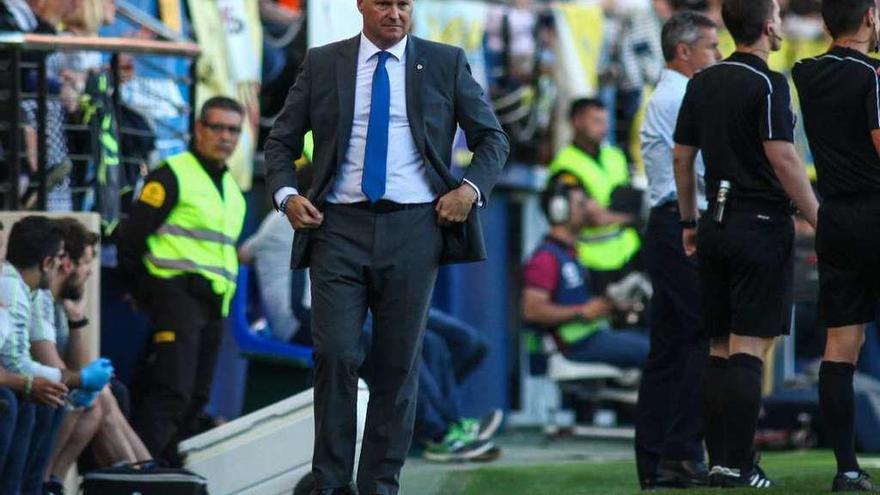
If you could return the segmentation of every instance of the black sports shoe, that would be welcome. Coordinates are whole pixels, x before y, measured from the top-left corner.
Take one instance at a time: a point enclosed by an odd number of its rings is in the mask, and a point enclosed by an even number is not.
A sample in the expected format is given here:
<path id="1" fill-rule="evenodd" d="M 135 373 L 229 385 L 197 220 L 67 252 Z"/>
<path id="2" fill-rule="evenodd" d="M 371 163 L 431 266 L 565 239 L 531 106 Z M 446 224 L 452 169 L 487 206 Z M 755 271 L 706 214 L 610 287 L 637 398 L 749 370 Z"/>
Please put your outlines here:
<path id="1" fill-rule="evenodd" d="M 880 493 L 880 489 L 874 484 L 871 478 L 866 472 L 859 470 L 857 478 L 850 478 L 839 472 L 835 477 L 832 484 L 832 492 L 861 492 Z"/>
<path id="2" fill-rule="evenodd" d="M 43 495 L 65 495 L 64 486 L 62 480 L 55 476 L 51 476 L 49 481 L 43 482 Z"/>
<path id="3" fill-rule="evenodd" d="M 707 483 L 709 487 L 719 488 L 724 486 L 724 481 L 727 475 L 732 475 L 729 469 L 722 466 L 716 465 L 708 472 L 707 477 Z"/>
<path id="4" fill-rule="evenodd" d="M 709 471 L 704 463 L 691 460 L 663 460 L 658 467 L 655 486 L 662 487 L 677 487 L 682 488 L 706 486 L 708 483 L 708 477 Z"/>
<path id="5" fill-rule="evenodd" d="M 730 470 L 729 473 L 725 473 L 723 488 L 754 488 L 759 489 L 772 488 L 779 485 L 775 482 L 768 478 L 760 467 L 754 466 L 750 472 L 746 473 L 739 473 L 734 470 Z"/>

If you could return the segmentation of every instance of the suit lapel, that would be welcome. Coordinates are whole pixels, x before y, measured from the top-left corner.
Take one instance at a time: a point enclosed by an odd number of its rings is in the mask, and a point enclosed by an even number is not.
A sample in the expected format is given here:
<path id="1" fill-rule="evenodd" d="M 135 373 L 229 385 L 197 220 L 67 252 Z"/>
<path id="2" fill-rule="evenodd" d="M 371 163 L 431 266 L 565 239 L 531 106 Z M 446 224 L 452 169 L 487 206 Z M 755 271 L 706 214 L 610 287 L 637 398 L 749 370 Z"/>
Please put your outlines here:
<path id="1" fill-rule="evenodd" d="M 360 40 L 360 34 L 340 45 L 339 56 L 336 62 L 336 70 L 337 92 L 339 104 L 339 116 L 337 134 L 337 165 L 343 161 L 349 145 L 352 127 L 355 98 L 355 88 L 357 73 L 357 62 Z"/>
<path id="2" fill-rule="evenodd" d="M 417 148 L 422 156 L 426 156 L 424 123 L 421 100 L 422 79 L 425 68 L 425 61 L 419 52 L 417 38 L 411 35 L 408 39 L 406 50 L 406 93 L 407 115 L 412 135 Z"/>

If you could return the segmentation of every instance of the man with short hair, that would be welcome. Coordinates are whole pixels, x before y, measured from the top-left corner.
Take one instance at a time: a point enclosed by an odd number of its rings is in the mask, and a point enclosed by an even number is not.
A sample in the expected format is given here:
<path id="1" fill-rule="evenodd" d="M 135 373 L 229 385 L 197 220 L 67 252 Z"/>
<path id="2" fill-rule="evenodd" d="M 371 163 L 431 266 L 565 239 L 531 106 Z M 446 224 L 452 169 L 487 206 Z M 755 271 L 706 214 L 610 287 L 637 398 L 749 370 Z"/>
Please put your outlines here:
<path id="1" fill-rule="evenodd" d="M 793 258 L 792 253 L 794 235 L 792 201 L 811 225 L 815 225 L 818 204 L 793 143 L 794 123 L 786 77 L 769 69 L 766 60 L 770 52 L 782 47 L 780 8 L 776 0 L 725 0 L 721 9 L 725 23 L 736 43 L 737 51 L 727 59 L 696 74 L 690 82 L 679 113 L 675 135 L 674 165 L 685 254 L 698 254 L 704 321 L 710 341 L 710 357 L 704 376 L 703 394 L 707 445 L 712 469 L 709 475 L 709 484 L 736 487 L 768 488 L 775 484 L 758 467 L 753 442 L 761 400 L 763 358 L 776 337 L 789 333 L 792 303 Z M 694 162 L 699 150 L 704 157 L 708 211 L 700 219 Z"/>
<path id="2" fill-rule="evenodd" d="M 572 143 L 559 151 L 550 166 L 549 172 L 552 177 L 562 173 L 570 174 L 577 178 L 584 188 L 586 194 L 602 207 L 607 209 L 611 206 L 613 193 L 620 187 L 628 186 L 630 182 L 629 167 L 626 157 L 619 148 L 605 143 L 608 132 L 608 112 L 601 100 L 590 98 L 580 98 L 571 103 L 569 118 L 574 134 Z M 594 283 L 600 290 L 621 278 L 627 267 L 634 262 L 640 247 L 639 235 L 634 228 L 626 226 L 632 219 L 630 215 L 617 214 L 606 224 L 592 225 L 584 229 L 579 238 L 577 250 L 580 261 L 591 273 Z"/>
<path id="3" fill-rule="evenodd" d="M 84 312 L 85 296 L 85 285 L 92 273 L 99 236 L 74 218 L 62 218 L 55 221 L 62 234 L 67 255 L 62 262 L 57 275 L 48 289 L 38 289 L 34 302 L 34 319 L 30 337 L 33 356 L 43 364 L 74 370 L 82 368 L 88 361 L 88 351 L 84 332 L 90 323 Z M 49 435 L 48 440 L 54 446 L 41 451 L 40 469 L 29 476 L 41 476 L 30 481 L 30 486 L 38 486 L 41 479 L 45 478 L 44 492 L 57 495 L 63 493 L 63 477 L 92 439 L 100 443 L 104 438 L 112 438 L 112 451 L 122 454 L 114 457 L 110 463 L 143 461 L 151 459 L 148 452 L 123 416 L 109 386 L 96 391 L 76 390 L 71 396 L 70 407 L 54 434 Z"/>
<path id="4" fill-rule="evenodd" d="M 292 252 L 292 268 L 310 267 L 312 295 L 312 333 L 315 345 L 315 445 L 312 468 L 319 494 L 395 495 L 399 489 L 399 475 L 412 439 L 421 344 L 431 295 L 440 264 L 478 261 L 487 257 L 475 206 L 485 205 L 508 157 L 509 142 L 484 97 L 484 92 L 471 75 L 464 50 L 410 36 L 414 0 L 356 0 L 364 22 L 361 34 L 346 40 L 311 49 L 266 142 L 267 183 L 274 202 L 296 230 Z M 357 371 L 369 350 L 376 369 L 371 389 L 356 489 L 352 484 L 355 456 Z M 298 190 L 293 165 L 303 152 L 303 137 L 311 129 L 314 136 L 314 180 L 309 190 Z M 462 179 L 456 179 L 449 170 L 456 127 L 460 126 L 474 155 Z M 359 339 L 367 310 L 375 317 L 372 347 L 365 350 Z"/>
<path id="5" fill-rule="evenodd" d="M 209 399 L 223 327 L 236 287 L 238 268 L 236 245 L 243 226 L 246 210 L 244 197 L 228 170 L 226 162 L 235 150 L 242 130 L 244 111 L 239 103 L 227 97 L 213 97 L 204 102 L 195 126 L 195 140 L 188 151 L 167 158 L 163 165 L 149 174 L 127 220 L 120 225 L 119 244 L 120 269 L 136 301 L 149 315 L 152 327 L 152 342 L 135 379 L 132 391 L 135 429 L 154 457 L 180 466 L 177 443 L 197 432 L 199 415 Z"/>
<path id="6" fill-rule="evenodd" d="M 879 491 L 870 476 L 860 468 L 855 452 L 853 374 L 865 336 L 865 324 L 875 320 L 877 303 L 880 296 L 880 243 L 877 239 L 880 215 L 880 95 L 878 75 L 880 63 L 868 54 L 878 49 L 878 9 L 874 0 L 823 0 L 822 15 L 833 42 L 828 52 L 818 57 L 802 60 L 795 65 L 792 74 L 800 99 L 806 133 L 816 164 L 818 188 L 823 200 L 819 213 L 816 240 L 819 270 L 819 317 L 828 329 L 824 358 L 819 372 L 819 398 L 824 421 L 837 463 L 837 473 L 832 483 L 832 491 Z"/>
<path id="7" fill-rule="evenodd" d="M 570 360 L 582 362 L 601 362 L 623 368 L 642 368 L 648 356 L 649 342 L 645 334 L 636 330 L 613 330 L 610 325 L 610 317 L 615 307 L 615 303 L 593 284 L 588 271 L 577 260 L 576 247 L 579 234 L 585 227 L 601 223 L 601 218 L 608 213 L 584 193 L 583 187 L 573 175 L 564 173 L 551 179 L 542 197 L 542 207 L 551 226 L 550 232 L 531 256 L 524 269 L 524 286 L 521 298 L 523 320 L 552 336 L 563 355 Z"/>
<path id="8" fill-rule="evenodd" d="M 720 58 L 716 24 L 704 15 L 692 12 L 681 12 L 669 19 L 662 29 L 661 43 L 667 64 L 647 108 L 641 130 L 642 153 L 649 184 L 650 216 L 645 234 L 644 257 L 654 290 L 651 307 L 651 351 L 641 379 L 636 420 L 636 453 L 640 484 L 644 488 L 659 486 L 697 486 L 705 484 L 707 471 L 703 462 L 702 427 L 699 389 L 708 345 L 700 324 L 700 301 L 696 263 L 686 256 L 682 248 L 673 166 L 673 135 L 680 107 L 690 78 L 699 71 L 717 62 Z M 705 210 L 702 160 L 698 159 L 699 209 Z"/>
<path id="9" fill-rule="evenodd" d="M 30 377 L 29 381 L 39 377 L 62 384 L 66 387 L 100 391 L 108 382 L 114 370 L 108 359 L 97 359 L 76 372 L 42 364 L 32 358 L 30 344 L 30 329 L 33 324 L 33 310 L 32 301 L 35 290 L 48 288 L 58 275 L 59 266 L 66 256 L 62 235 L 53 221 L 41 216 L 28 216 L 13 224 L 8 240 L 7 259 L 0 271 L 0 304 L 9 310 L 11 333 L 0 349 L 0 365 L 10 371 Z M 27 488 L 29 493 L 38 487 L 21 485 L 26 480 L 39 471 L 40 458 L 49 447 L 45 446 L 44 438 L 51 425 L 53 418 L 52 414 L 41 414 L 42 423 L 36 425 L 33 420 L 23 433 L 27 443 L 24 448 L 28 455 L 11 456 L 7 461 L 3 474 L 0 478 L 4 493 L 17 493 L 22 488 Z M 23 405 L 18 410 L 35 419 L 34 405 Z M 37 433 L 39 438 L 31 438 L 32 433 Z"/>
<path id="10" fill-rule="evenodd" d="M 63 399 L 68 390 L 64 385 L 41 377 L 34 377 L 13 373 L 0 365 L 0 476 L 7 476 L 7 482 L 0 478 L 0 490 L 4 490 L 9 486 L 13 478 L 12 470 L 5 470 L 5 466 L 9 458 L 23 459 L 28 446 L 33 420 L 33 405 L 25 403 L 28 397 L 37 403 L 57 407 L 63 406 Z M 9 312 L 5 306 L 0 305 L 0 347 L 4 347 L 6 339 L 10 336 L 10 323 Z M 0 232 L 4 226 L 0 221 Z"/>

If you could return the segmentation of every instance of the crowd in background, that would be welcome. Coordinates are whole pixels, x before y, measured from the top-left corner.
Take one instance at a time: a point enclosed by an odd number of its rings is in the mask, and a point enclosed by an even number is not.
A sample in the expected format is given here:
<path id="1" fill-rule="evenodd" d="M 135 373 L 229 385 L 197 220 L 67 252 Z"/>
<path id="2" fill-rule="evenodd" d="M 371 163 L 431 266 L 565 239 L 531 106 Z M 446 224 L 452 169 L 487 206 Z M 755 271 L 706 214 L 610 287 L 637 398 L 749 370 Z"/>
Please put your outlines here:
<path id="1" fill-rule="evenodd" d="M 9 150 L 9 139 L 0 140 L 0 175 L 16 187 L 11 191 L 25 210 L 39 209 L 38 182 L 46 181 L 45 208 L 50 211 L 96 211 L 102 214 L 102 236 L 107 246 L 146 174 L 174 149 L 187 146 L 183 135 L 168 136 L 164 115 L 157 115 L 148 103 L 156 90 L 134 71 L 145 64 L 143 58 L 122 54 L 111 61 L 119 67 L 120 81 L 112 81 L 109 55 L 90 51 L 25 53 L 25 61 L 35 62 L 45 56 L 47 97 L 46 122 L 38 122 L 38 80 L 36 68 L 27 65 L 19 75 L 23 97 L 17 104 L 24 127 L 21 150 Z M 493 2 L 483 41 L 489 98 L 512 142 L 511 162 L 546 167 L 572 134 L 567 117 L 571 96 L 595 96 L 607 112 L 607 131 L 599 139 L 622 149 L 632 178 L 628 186 L 643 187 L 638 142 L 639 116 L 664 64 L 660 41 L 661 26 L 675 8 L 703 9 L 721 26 L 720 0 L 603 0 L 602 45 L 597 65 L 598 83 L 595 95 L 565 95 L 558 70 L 560 28 L 547 0 Z M 210 61 L 228 58 L 228 51 L 207 55 L 199 64 L 199 100 L 224 91 L 243 102 L 253 139 L 241 139 L 246 173 L 236 175 L 243 190 L 259 185 L 261 141 L 281 107 L 306 50 L 305 14 L 308 4 L 297 0 L 258 0 L 244 12 L 219 11 L 221 24 L 233 17 L 248 27 L 247 40 L 235 40 L 256 55 L 257 74 L 244 75 Z M 435 461 L 453 459 L 450 448 L 466 440 L 482 442 L 466 454 L 474 458 L 492 456 L 489 439 L 497 426 L 495 412 L 482 422 L 466 418 L 443 400 L 486 354 L 474 330 L 436 315 L 426 346 L 424 390 L 435 395 L 423 398 L 421 435 Z M 73 420 L 47 415 L 48 421 L 57 421 L 60 439 L 46 461 L 19 468 L 37 479 L 63 473 L 89 441 L 117 438 L 104 447 L 127 445 L 125 452 L 100 455 L 100 443 L 94 447 L 96 456 L 106 461 L 141 461 L 150 459 L 106 384 L 109 377 L 82 387 L 83 399 L 70 393 L 67 408 L 81 411 L 82 419 L 95 433 L 88 439 L 80 438 L 82 429 L 61 426 Z M 76 37 L 116 31 L 105 26 L 119 26 L 114 0 L 1 0 L 0 30 Z M 824 50 L 828 42 L 822 26 L 818 0 L 790 0 L 782 3 L 787 48 L 771 59 L 771 67 L 785 71 L 799 58 Z M 288 341 L 298 338 L 296 328 L 308 321 L 302 283 L 265 279 L 263 296 L 270 308 L 293 306 L 281 315 L 268 314 L 273 332 L 265 337 Z M 28 239 L 42 256 L 15 266 L 49 278 L 69 265 L 91 265 L 96 237 L 82 253 L 71 252 L 54 225 L 43 239 Z M 31 395 L 48 408 L 59 407 L 67 385 L 31 372 L 25 382 L 13 376 L 22 370 L 7 368 L 13 375 L 6 384 L 15 390 L 4 400 L 13 407 L 19 397 Z M 282 217 L 270 215 L 257 236 L 242 247 L 241 260 L 261 265 L 256 250 L 274 251 L 276 258 L 287 256 L 290 235 L 265 240 L 284 231 Z M 450 326 L 474 341 L 464 362 L 455 362 L 449 352 L 469 342 L 450 340 Z M 66 301 L 57 308 L 55 319 L 75 333 L 73 321 L 82 321 Z M 60 351 L 61 362 L 42 363 L 60 370 L 107 366 L 78 360 L 67 362 Z M 9 154 L 19 152 L 23 158 L 20 176 L 9 178 Z M 644 314 L 615 322 L 618 327 L 645 326 Z M 45 163 L 39 163 L 38 127 L 45 126 Z M 179 109 L 182 105 L 166 95 L 154 101 Z M 3 444 L 4 424 L 0 423 L 0 469 L 4 469 Z M 128 28 L 128 33 L 147 38 L 156 36 L 147 31 Z M 732 52 L 732 41 L 722 36 L 722 53 Z M 23 343 L 18 350 L 20 358 L 35 349 Z M 191 37 L 199 28 L 190 25 L 183 35 Z M 640 208 L 629 206 L 635 225 Z M 231 79 L 221 84 L 204 81 L 218 77 Z M 122 92 L 120 109 L 111 92 Z M 35 441 L 18 439 L 11 449 Z M 199 40 L 206 53 L 216 49 Z M 0 319 L 0 343 L 4 334 L 4 319 Z M 101 260 L 102 265 L 114 266 L 112 258 Z M 29 342 L 37 328 L 28 326 Z M 191 16 L 197 4 L 189 4 Z"/>
<path id="2" fill-rule="evenodd" d="M 93 359 L 86 335 L 91 324 L 85 312 L 86 285 L 96 265 L 98 235 L 73 218 L 50 219 L 42 216 L 26 216 L 14 223 L 10 230 L 0 280 L 0 492 L 14 494 L 63 493 L 63 478 L 79 458 L 86 465 L 104 467 L 120 462 L 132 463 L 151 460 L 151 456 L 128 422 L 128 394 L 125 386 L 113 378 L 114 368 L 109 359 Z"/>

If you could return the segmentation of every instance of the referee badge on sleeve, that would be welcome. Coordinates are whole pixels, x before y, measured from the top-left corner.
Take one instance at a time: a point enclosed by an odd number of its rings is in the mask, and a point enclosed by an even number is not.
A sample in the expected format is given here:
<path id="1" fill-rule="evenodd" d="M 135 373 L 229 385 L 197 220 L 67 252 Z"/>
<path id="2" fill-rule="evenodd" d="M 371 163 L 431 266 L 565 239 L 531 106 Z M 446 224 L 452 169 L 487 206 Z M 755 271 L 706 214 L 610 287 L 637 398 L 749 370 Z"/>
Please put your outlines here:
<path id="1" fill-rule="evenodd" d="M 163 185 L 156 181 L 149 181 L 144 187 L 139 198 L 140 201 L 155 208 L 159 208 L 164 204 L 166 193 Z"/>

